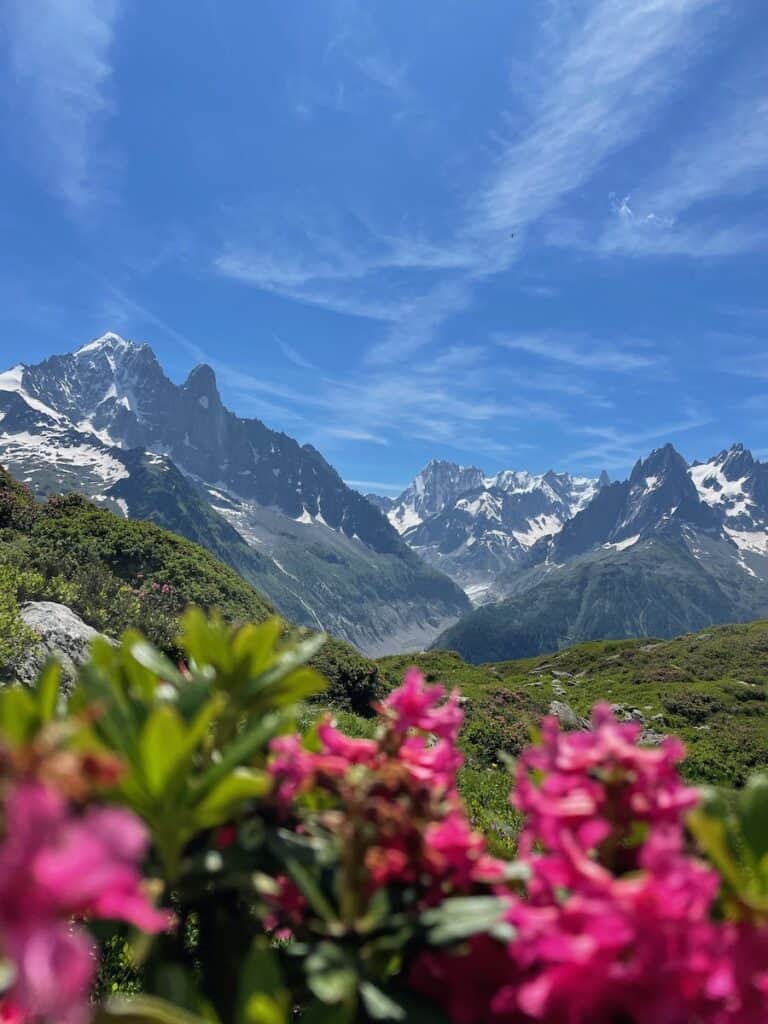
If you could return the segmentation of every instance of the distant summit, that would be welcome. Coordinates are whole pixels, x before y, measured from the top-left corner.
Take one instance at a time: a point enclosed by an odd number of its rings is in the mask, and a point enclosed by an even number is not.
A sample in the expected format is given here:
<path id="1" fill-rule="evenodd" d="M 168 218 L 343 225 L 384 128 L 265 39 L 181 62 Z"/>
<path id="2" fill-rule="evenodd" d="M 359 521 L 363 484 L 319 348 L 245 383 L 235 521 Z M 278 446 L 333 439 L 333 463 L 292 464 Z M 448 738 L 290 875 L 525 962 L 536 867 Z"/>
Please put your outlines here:
<path id="1" fill-rule="evenodd" d="M 544 537 L 558 533 L 566 522 L 588 504 L 609 478 L 605 472 L 595 479 L 550 471 L 540 476 L 525 471 L 503 470 L 490 477 L 474 465 L 467 467 L 432 459 L 397 499 L 382 499 L 379 505 L 410 546 L 426 561 L 445 572 L 462 585 L 474 601 L 481 602 L 491 593 L 498 575 L 524 563 L 531 548 Z"/>

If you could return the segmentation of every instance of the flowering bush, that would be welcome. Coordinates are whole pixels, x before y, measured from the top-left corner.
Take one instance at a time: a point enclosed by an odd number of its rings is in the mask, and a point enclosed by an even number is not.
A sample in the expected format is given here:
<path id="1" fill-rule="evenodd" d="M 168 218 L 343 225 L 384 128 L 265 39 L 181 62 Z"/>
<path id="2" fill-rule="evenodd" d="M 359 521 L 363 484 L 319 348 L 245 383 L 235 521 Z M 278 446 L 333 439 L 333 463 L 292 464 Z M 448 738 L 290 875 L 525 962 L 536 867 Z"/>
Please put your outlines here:
<path id="1" fill-rule="evenodd" d="M 616 722 L 607 706 L 597 706 L 590 731 L 564 735 L 554 718 L 544 720 L 540 745 L 529 748 L 520 759 L 513 801 L 525 816 L 519 855 L 531 870 L 526 894 L 509 898 L 505 918 L 515 931 L 503 958 L 497 948 L 493 953 L 493 971 L 488 971 L 489 953 L 485 940 L 471 944 L 458 971 L 454 957 L 423 955 L 413 975 L 415 984 L 441 1002 L 460 1023 L 536 1021 L 611 1024 L 622 1022 L 681 1024 L 692 1021 L 743 1024 L 765 1020 L 768 1007 L 768 931 L 758 925 L 750 930 L 714 918 L 720 876 L 687 847 L 684 814 L 698 803 L 698 792 L 682 785 L 676 768 L 684 753 L 678 741 L 669 739 L 658 750 L 638 747 L 640 726 Z M 468 1000 L 461 980 L 472 973 L 475 961 L 483 965 L 485 989 Z"/>
<path id="2" fill-rule="evenodd" d="M 520 754 L 512 799 L 523 820 L 517 862 L 494 859 L 468 820 L 458 791 L 460 702 L 413 671 L 375 707 L 376 723 L 367 738 L 346 737 L 326 714 L 303 736 L 294 728 L 298 704 L 323 686 L 306 664 L 320 640 L 284 641 L 280 622 L 232 629 L 193 610 L 185 616 L 181 663 L 174 665 L 137 634 L 127 634 L 119 648 L 99 641 L 68 702 L 59 695 L 56 667 L 45 669 L 35 689 L 5 688 L 0 695 L 0 1021 L 39 1024 L 121 1021 L 125 1024 L 268 1024 L 389 1021 L 452 1021 L 458 1024 L 756 1024 L 768 1018 L 768 779 L 760 776 L 729 800 L 686 787 L 677 772 L 683 748 L 672 738 L 657 748 L 640 747 L 638 725 L 617 723 L 606 706 L 595 707 L 589 731 L 565 733 L 554 719 L 544 719 L 539 740 Z M 102 967 L 103 1006 L 90 999 L 101 949 L 122 955 L 141 994 L 115 992 Z"/>
<path id="3" fill-rule="evenodd" d="M 335 1019 L 405 1019 L 407 1012 L 416 1013 L 412 997 L 397 980 L 416 949 L 453 943 L 481 927 L 500 928 L 503 903 L 496 894 L 510 875 L 509 866 L 487 854 L 483 837 L 469 826 L 456 787 L 456 773 L 462 762 L 455 743 L 463 717 L 456 692 L 445 701 L 442 686 L 427 687 L 417 670 L 410 670 L 402 685 L 379 705 L 379 725 L 374 739 L 350 739 L 338 731 L 326 716 L 305 739 L 293 734 L 272 740 L 269 770 L 275 781 L 275 796 L 283 846 L 275 851 L 287 870 L 273 896 L 266 924 L 292 936 L 305 969 L 306 996 L 337 1009 Z"/>

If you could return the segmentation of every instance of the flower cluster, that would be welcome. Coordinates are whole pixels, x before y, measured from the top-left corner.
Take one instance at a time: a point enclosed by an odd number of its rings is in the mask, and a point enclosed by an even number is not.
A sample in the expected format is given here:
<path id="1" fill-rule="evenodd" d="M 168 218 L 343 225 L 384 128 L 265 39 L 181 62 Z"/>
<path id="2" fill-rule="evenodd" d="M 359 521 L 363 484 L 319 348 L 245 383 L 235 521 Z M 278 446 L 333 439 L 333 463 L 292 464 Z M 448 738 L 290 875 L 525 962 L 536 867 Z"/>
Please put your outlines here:
<path id="1" fill-rule="evenodd" d="M 76 1024 L 89 1019 L 89 994 L 97 963 L 94 945 L 84 927 L 73 922 L 83 918 L 121 920 L 152 934 L 169 928 L 170 918 L 153 907 L 143 889 L 139 866 L 147 850 L 149 839 L 145 826 L 130 812 L 120 808 L 85 803 L 100 783 L 115 779 L 113 760 L 43 749 L 43 745 L 6 754 L 6 764 L 15 774 L 6 781 L 3 809 L 3 837 L 0 843 L 0 951 L 12 975 L 11 987 L 0 1002 L 0 1020 L 12 1022 L 38 1021 Z"/>
<path id="2" fill-rule="evenodd" d="M 768 985 L 768 935 L 711 919 L 719 882 L 717 874 L 687 851 L 683 815 L 697 800 L 696 792 L 682 785 L 676 769 L 683 749 L 672 739 L 657 749 L 641 749 L 637 725 L 617 723 L 606 706 L 595 708 L 590 732 L 563 734 L 556 719 L 544 720 L 541 744 L 528 750 L 520 759 L 513 802 L 526 817 L 519 850 L 531 873 L 526 897 L 510 896 L 506 918 L 515 934 L 504 951 L 484 938 L 475 939 L 461 959 L 427 952 L 413 975 L 413 984 L 443 1004 L 459 1024 L 532 1021 L 607 1024 L 617 1022 L 681 1024 L 755 1024 L 766 1019 Z"/>
<path id="3" fill-rule="evenodd" d="M 487 854 L 484 837 L 471 829 L 456 790 L 456 774 L 463 760 L 455 742 L 464 717 L 455 692 L 446 699 L 443 686 L 427 686 L 420 672 L 409 669 L 402 684 L 378 706 L 379 728 L 375 739 L 352 739 L 339 732 L 327 716 L 316 728 L 317 749 L 307 749 L 296 734 L 273 740 L 270 770 L 276 782 L 276 794 L 285 814 L 291 812 L 303 794 L 322 795 L 322 805 L 315 819 L 338 838 L 349 866 L 349 886 L 356 886 L 364 900 L 379 888 L 390 885 L 418 887 L 418 905 L 429 905 L 452 893 L 467 893 L 504 880 L 506 865 Z"/>

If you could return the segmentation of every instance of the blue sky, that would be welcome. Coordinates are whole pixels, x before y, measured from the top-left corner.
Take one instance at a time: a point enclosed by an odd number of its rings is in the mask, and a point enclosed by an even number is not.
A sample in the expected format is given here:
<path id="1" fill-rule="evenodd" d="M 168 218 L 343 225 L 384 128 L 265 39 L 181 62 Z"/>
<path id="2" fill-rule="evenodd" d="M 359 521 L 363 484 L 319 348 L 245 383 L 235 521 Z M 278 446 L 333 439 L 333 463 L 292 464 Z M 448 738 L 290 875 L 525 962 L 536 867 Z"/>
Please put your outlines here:
<path id="1" fill-rule="evenodd" d="M 398 490 L 431 456 L 476 463 L 490 472 L 503 467 L 625 473 L 637 456 L 670 439 L 689 457 L 704 457 L 737 439 L 768 453 L 768 27 L 764 0 L 482 0 L 295 0 L 163 0 L 5 0 L 0 27 L 0 354 L 4 366 L 72 349 L 109 329 L 152 344 L 170 375 L 180 381 L 197 360 L 212 363 L 229 406 L 319 447 L 347 480 L 380 490 Z"/>

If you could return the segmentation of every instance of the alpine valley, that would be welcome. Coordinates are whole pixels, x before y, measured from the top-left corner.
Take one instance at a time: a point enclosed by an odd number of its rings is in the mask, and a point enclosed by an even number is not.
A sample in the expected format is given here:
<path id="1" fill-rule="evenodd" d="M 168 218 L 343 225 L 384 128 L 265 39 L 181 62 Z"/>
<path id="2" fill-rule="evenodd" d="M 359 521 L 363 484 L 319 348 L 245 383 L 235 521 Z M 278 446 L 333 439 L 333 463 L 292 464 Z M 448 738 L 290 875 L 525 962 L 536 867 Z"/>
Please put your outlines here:
<path id="1" fill-rule="evenodd" d="M 256 419 L 242 419 L 223 407 L 213 371 L 206 365 L 196 367 L 180 387 L 167 378 L 151 349 L 108 333 L 74 352 L 54 356 L 35 366 L 19 365 L 0 375 L 0 463 L 38 495 L 75 490 L 125 517 L 149 520 L 200 544 L 234 568 L 292 622 L 325 630 L 372 654 L 424 647 L 471 606 L 461 587 L 419 558 L 377 508 L 345 484 L 316 449 L 273 431 Z"/>

